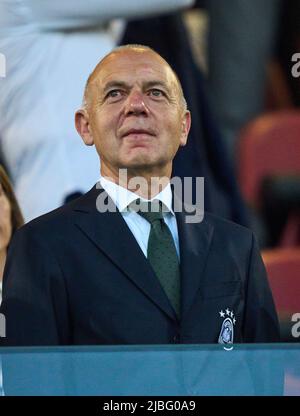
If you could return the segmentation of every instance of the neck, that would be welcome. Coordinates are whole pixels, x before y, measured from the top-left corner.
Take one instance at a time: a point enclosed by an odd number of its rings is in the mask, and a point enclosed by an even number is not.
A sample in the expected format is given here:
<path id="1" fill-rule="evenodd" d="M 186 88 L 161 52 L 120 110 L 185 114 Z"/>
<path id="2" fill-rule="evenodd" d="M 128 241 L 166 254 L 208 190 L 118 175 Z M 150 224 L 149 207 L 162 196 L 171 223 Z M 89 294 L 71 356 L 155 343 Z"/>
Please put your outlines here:
<path id="1" fill-rule="evenodd" d="M 101 167 L 101 175 L 105 177 L 113 182 L 146 199 L 152 199 L 164 189 L 170 182 L 170 178 L 171 174 L 172 166 L 168 168 L 170 169 L 165 169 L 159 172 L 156 169 L 152 171 L 144 172 L 146 171 L 140 172 L 139 170 L 127 169 L 121 169 L 117 172 L 109 171 L 106 169 Z"/>
<path id="2" fill-rule="evenodd" d="M 0 250 L 0 282 L 2 281 L 3 277 L 4 267 L 5 265 L 7 252 L 6 249 L 2 249 L 4 250 Z"/>

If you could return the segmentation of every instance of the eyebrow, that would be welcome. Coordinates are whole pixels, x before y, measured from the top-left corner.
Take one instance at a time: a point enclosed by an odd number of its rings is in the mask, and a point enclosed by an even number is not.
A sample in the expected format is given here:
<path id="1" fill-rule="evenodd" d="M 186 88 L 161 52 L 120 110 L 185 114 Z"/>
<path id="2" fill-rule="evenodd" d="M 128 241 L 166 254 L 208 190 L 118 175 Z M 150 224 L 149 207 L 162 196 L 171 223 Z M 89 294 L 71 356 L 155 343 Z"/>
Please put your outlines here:
<path id="1" fill-rule="evenodd" d="M 128 86 L 125 82 L 119 81 L 109 81 L 105 86 L 103 90 L 103 93 L 105 93 L 112 88 L 119 88 L 119 87 L 123 88 L 127 88 Z"/>
<path id="2" fill-rule="evenodd" d="M 107 83 L 104 88 L 103 91 L 104 94 L 112 88 L 130 88 L 131 86 L 125 82 L 121 81 L 111 81 Z M 168 93 L 169 91 L 169 89 L 165 82 L 158 80 L 150 80 L 152 81 L 147 81 L 143 84 L 144 88 L 149 88 L 157 86 L 163 87 Z"/>

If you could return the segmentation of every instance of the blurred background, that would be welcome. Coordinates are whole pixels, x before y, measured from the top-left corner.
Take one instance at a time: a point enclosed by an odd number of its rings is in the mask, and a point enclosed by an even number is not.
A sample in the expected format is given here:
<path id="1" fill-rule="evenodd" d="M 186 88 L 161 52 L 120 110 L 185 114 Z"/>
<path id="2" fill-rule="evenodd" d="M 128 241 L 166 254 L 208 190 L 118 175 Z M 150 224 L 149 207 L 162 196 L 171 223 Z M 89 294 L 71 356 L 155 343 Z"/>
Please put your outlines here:
<path id="1" fill-rule="evenodd" d="M 262 251 L 281 324 L 282 338 L 287 341 L 300 341 L 291 335 L 292 315 L 300 311 L 300 52 L 300 3 L 296 0 L 197 0 L 162 0 L 140 1 L 76 0 L 72 1 L 0 0 L 0 48 L 2 68 L 0 79 L 0 160 L 6 171 L 26 222 L 75 198 L 90 189 L 99 178 L 99 164 L 96 152 L 83 146 L 74 128 L 74 111 L 80 107 L 85 82 L 96 63 L 116 45 L 135 43 L 149 45 L 164 57 L 179 75 L 192 117 L 192 127 L 187 146 L 179 151 L 174 162 L 174 176 L 205 176 L 205 210 L 250 228 L 254 231 Z M 0 248 L 4 252 L 8 245 L 7 238 Z M 6 256 L 0 255 L 3 263 Z"/>

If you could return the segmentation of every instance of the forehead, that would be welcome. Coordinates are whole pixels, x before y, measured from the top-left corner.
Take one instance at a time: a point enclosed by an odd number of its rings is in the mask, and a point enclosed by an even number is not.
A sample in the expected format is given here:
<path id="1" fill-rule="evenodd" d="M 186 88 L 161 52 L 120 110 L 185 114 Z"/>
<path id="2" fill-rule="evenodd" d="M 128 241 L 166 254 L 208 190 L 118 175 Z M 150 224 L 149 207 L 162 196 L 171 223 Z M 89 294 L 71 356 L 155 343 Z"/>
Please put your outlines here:
<path id="1" fill-rule="evenodd" d="M 174 74 L 170 67 L 160 56 L 153 52 L 149 51 L 129 51 L 122 51 L 113 53 L 106 58 L 98 67 L 93 81 L 92 82 L 104 87 L 107 83 L 115 80 L 118 81 L 124 81 L 129 83 L 155 81 L 159 81 L 165 83 L 167 86 L 177 82 Z"/>

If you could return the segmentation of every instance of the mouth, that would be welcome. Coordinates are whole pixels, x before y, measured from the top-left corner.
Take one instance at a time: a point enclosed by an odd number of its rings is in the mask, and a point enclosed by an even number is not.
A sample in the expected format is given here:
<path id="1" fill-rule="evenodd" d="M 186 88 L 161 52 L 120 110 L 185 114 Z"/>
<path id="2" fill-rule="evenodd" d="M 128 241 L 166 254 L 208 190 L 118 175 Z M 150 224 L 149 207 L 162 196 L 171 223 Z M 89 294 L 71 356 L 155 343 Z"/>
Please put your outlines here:
<path id="1" fill-rule="evenodd" d="M 131 137 L 134 139 L 135 138 L 147 138 L 147 136 L 155 136 L 154 132 L 152 130 L 144 129 L 129 129 L 121 136 L 122 138 Z"/>
<path id="2" fill-rule="evenodd" d="M 141 148 L 148 149 L 152 142 L 153 138 L 155 135 L 153 131 L 152 130 L 144 129 L 128 129 L 122 136 L 122 140 L 125 140 L 126 142 L 130 147 L 132 149 L 138 148 L 141 149 Z"/>

